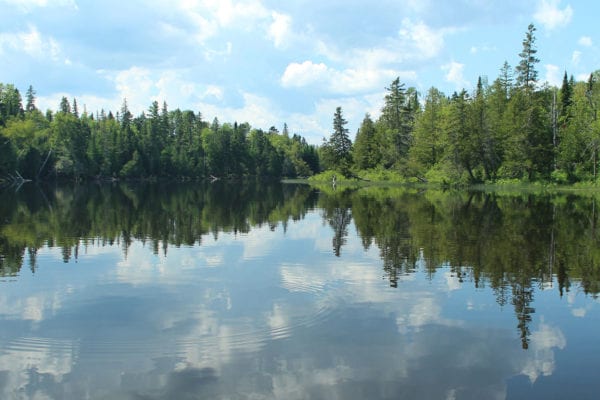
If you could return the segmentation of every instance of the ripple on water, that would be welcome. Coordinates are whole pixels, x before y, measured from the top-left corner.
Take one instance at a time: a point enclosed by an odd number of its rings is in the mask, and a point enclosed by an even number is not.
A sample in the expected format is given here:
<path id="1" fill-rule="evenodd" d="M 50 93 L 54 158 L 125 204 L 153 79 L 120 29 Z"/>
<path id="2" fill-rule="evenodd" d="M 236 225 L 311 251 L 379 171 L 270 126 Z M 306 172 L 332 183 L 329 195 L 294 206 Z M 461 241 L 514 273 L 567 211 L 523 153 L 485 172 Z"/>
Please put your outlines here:
<path id="1" fill-rule="evenodd" d="M 203 354 L 212 354 L 225 351 L 234 352 L 256 352 L 272 341 L 284 340 L 303 330 L 311 329 L 333 318 L 336 311 L 347 299 L 347 285 L 334 282 L 322 271 L 301 265 L 286 265 L 281 267 L 281 274 L 278 289 L 265 297 L 265 303 L 259 305 L 257 313 L 255 307 L 251 307 L 249 312 L 234 315 L 224 310 L 189 314 L 189 325 L 184 328 L 178 327 L 162 328 L 150 323 L 150 331 L 142 331 L 143 327 L 112 331 L 103 330 L 95 333 L 86 332 L 87 337 L 70 336 L 65 330 L 61 334 L 66 336 L 58 339 L 30 336 L 16 339 L 4 344 L 0 343 L 0 347 L 9 352 L 25 353 L 32 352 L 70 352 L 80 357 L 84 356 L 89 359 L 124 359 L 130 357 L 157 357 L 165 355 L 184 355 L 192 352 Z M 128 299 L 137 298 L 135 295 Z"/>

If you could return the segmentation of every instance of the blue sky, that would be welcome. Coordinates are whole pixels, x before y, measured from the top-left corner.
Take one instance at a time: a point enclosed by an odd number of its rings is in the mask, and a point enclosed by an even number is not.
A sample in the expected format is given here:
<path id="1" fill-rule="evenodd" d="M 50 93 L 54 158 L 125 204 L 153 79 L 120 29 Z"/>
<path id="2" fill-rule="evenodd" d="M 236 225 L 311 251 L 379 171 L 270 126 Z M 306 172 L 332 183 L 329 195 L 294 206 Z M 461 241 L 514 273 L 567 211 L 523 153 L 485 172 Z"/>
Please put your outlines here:
<path id="1" fill-rule="evenodd" d="M 330 135 L 334 110 L 341 105 L 352 139 L 365 113 L 378 117 L 386 87 L 397 76 L 408 86 L 413 86 L 423 94 L 433 85 L 448 94 L 463 87 L 472 91 L 479 75 L 487 76 L 490 82 L 496 78 L 504 61 L 516 66 L 524 35 L 531 21 L 536 27 L 540 79 L 559 86 L 565 70 L 577 79 L 585 79 L 593 71 L 600 68 L 600 31 L 597 27 L 600 3 L 581 0 L 457 0 L 449 1 L 427 0 L 364 1 L 352 0 L 293 0 L 284 2 L 268 0 L 83 1 L 71 0 L 0 0 L 0 82 L 15 84 L 23 94 L 31 83 L 37 92 L 39 108 L 57 110 L 61 97 L 76 98 L 80 107 L 94 113 L 100 109 L 118 111 L 125 97 L 135 116 L 147 109 L 152 101 L 167 102 L 170 108 L 190 109 L 201 112 L 207 121 L 217 117 L 223 122 L 248 122 L 254 127 L 266 129 L 273 125 L 280 129 L 287 123 L 291 132 L 305 136 L 309 142 L 317 144 Z"/>

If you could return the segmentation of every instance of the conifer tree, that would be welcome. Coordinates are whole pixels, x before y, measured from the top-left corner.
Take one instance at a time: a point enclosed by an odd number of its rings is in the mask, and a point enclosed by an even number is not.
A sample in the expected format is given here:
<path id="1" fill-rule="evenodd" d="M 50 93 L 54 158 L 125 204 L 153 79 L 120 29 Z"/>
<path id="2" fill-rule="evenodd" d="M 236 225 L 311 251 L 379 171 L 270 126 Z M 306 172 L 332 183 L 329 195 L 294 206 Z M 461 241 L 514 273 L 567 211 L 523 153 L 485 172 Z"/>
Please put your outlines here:
<path id="1" fill-rule="evenodd" d="M 30 85 L 26 93 L 26 107 L 25 111 L 30 112 L 31 112 L 36 110 L 35 101 L 35 95 L 36 93 L 31 85 Z"/>
<path id="2" fill-rule="evenodd" d="M 59 111 L 65 114 L 67 114 L 71 113 L 71 107 L 69 103 L 67 98 L 64 95 L 61 99 L 61 101 L 59 107 Z"/>
<path id="3" fill-rule="evenodd" d="M 520 60 L 519 64 L 516 68 L 517 74 L 517 82 L 520 87 L 528 91 L 533 91 L 538 80 L 538 73 L 536 69 L 536 65 L 540 60 L 536 56 L 537 50 L 535 46 L 535 40 L 536 42 L 535 33 L 536 29 L 533 24 L 529 24 L 525 37 L 522 43 L 523 47 L 522 51 L 519 54 Z"/>
<path id="4" fill-rule="evenodd" d="M 380 141 L 383 148 L 379 149 L 384 153 L 384 164 L 389 167 L 402 159 L 406 158 L 410 147 L 412 143 L 412 133 L 414 114 L 419 107 L 415 107 L 416 93 L 414 89 L 410 87 L 410 96 L 407 96 L 407 91 L 398 77 L 392 81 L 390 86 L 386 88 L 387 92 L 384 99 L 384 105 L 382 109 L 382 113 L 379 119 L 379 125 L 382 130 Z"/>
<path id="5" fill-rule="evenodd" d="M 356 166 L 360 169 L 365 169 L 374 168 L 379 162 L 378 157 L 379 151 L 375 138 L 376 131 L 374 123 L 369 114 L 367 113 L 364 118 L 360 127 L 357 133 L 354 145 L 353 158 Z"/>
<path id="6" fill-rule="evenodd" d="M 560 119 L 563 124 L 568 122 L 569 116 L 569 110 L 572 104 L 573 88 L 570 82 L 567 77 L 567 72 L 565 71 L 562 84 L 560 94 L 561 92 L 561 100 Z"/>
<path id="7" fill-rule="evenodd" d="M 333 132 L 329 140 L 324 143 L 323 150 L 326 164 L 331 168 L 340 170 L 344 175 L 348 175 L 351 162 L 351 155 L 352 143 L 349 137 L 347 128 L 346 127 L 347 122 L 343 117 L 342 112 L 342 108 L 338 106 L 334 114 L 333 125 Z"/>
<path id="8" fill-rule="evenodd" d="M 73 100 L 72 110 L 72 114 L 77 118 L 79 118 L 79 115 L 77 102 L 75 98 Z"/>

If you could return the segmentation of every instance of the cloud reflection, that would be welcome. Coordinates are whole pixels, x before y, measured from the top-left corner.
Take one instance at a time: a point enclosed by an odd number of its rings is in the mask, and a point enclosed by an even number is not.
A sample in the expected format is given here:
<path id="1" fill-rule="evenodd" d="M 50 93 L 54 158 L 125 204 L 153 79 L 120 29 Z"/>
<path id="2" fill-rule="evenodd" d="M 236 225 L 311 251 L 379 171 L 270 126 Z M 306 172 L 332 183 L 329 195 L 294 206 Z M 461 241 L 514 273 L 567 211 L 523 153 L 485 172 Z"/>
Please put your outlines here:
<path id="1" fill-rule="evenodd" d="M 0 385 L 3 398 L 39 398 L 62 399 L 97 398 L 152 399 L 249 398 L 278 399 L 450 398 L 506 398 L 508 378 L 524 374 L 532 383 L 555 372 L 555 351 L 566 348 L 567 340 L 560 328 L 542 320 L 531 335 L 529 351 L 522 351 L 514 327 L 486 326 L 454 312 L 457 303 L 464 308 L 475 300 L 466 298 L 458 278 L 446 270 L 431 279 L 420 273 L 400 277 L 398 288 L 390 288 L 373 253 L 364 251 L 356 238 L 350 238 L 340 258 L 331 254 L 329 241 L 312 236 L 321 222 L 317 217 L 288 226 L 286 234 L 277 229 L 270 240 L 259 242 L 253 232 L 246 235 L 221 234 L 218 242 L 195 247 L 169 248 L 168 258 L 137 242 L 133 243 L 126 259 L 104 264 L 105 258 L 99 258 L 94 273 L 76 284 L 49 286 L 14 304 L 15 295 L 0 295 L 0 309 L 4 321 L 2 341 L 13 346 L 0 352 Z M 309 252 L 289 254 L 289 239 L 293 237 L 314 250 L 320 241 L 326 242 L 329 258 Z M 37 331 L 55 339 L 35 342 L 23 340 Z M 67 299 L 56 295 L 67 286 L 72 288 Z M 489 308 L 472 307 L 471 313 L 489 313 Z M 100 285 L 95 279 L 98 274 L 105 278 Z M 61 278 L 67 281 L 74 277 L 66 274 Z"/>

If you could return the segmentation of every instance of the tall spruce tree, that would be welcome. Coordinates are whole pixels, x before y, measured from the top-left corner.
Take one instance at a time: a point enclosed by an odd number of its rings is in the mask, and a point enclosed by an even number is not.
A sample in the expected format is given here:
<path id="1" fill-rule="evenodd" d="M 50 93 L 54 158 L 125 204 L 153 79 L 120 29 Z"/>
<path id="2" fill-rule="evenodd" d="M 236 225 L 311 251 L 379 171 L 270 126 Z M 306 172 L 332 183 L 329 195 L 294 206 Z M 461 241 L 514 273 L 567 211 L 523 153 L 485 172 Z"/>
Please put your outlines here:
<path id="1" fill-rule="evenodd" d="M 70 114 L 71 112 L 71 107 L 68 100 L 64 95 L 61 99 L 59 107 L 59 111 L 65 114 Z"/>
<path id="2" fill-rule="evenodd" d="M 410 150 L 410 155 L 412 159 L 418 167 L 417 173 L 421 174 L 433 166 L 441 160 L 444 152 L 443 136 L 444 132 L 443 123 L 443 110 L 446 106 L 447 100 L 446 96 L 436 88 L 432 87 L 429 90 L 425 98 L 425 104 L 423 110 L 415 124 L 414 133 L 414 143 Z"/>
<path id="3" fill-rule="evenodd" d="M 396 78 L 392 82 L 390 86 L 386 88 L 387 92 L 384 99 L 384 105 L 382 109 L 382 113 L 379 119 L 379 125 L 383 130 L 380 141 L 383 147 L 384 159 L 385 166 L 391 166 L 401 159 L 406 158 L 409 149 L 412 142 L 412 132 L 414 113 L 416 110 L 413 106 L 413 98 L 416 98 L 414 90 L 411 91 L 412 98 L 408 97 L 404 84 L 400 83 L 400 79 Z"/>
<path id="4" fill-rule="evenodd" d="M 533 24 L 529 24 L 525 37 L 522 43 L 523 48 L 520 54 L 519 52 L 520 61 L 516 68 L 517 76 L 517 84 L 522 88 L 529 91 L 533 91 L 538 80 L 538 73 L 536 69 L 536 65 L 540 60 L 536 56 L 537 50 L 535 47 L 535 40 L 536 42 L 535 33 L 536 29 Z"/>
<path id="5" fill-rule="evenodd" d="M 379 162 L 379 157 L 378 146 L 375 139 L 376 131 L 374 123 L 369 114 L 367 113 L 364 118 L 360 127 L 357 133 L 354 145 L 353 158 L 356 166 L 360 169 L 365 169 L 374 168 Z"/>
<path id="6" fill-rule="evenodd" d="M 569 116 L 570 108 L 572 104 L 573 90 L 571 83 L 568 79 L 566 70 L 565 71 L 560 92 L 561 96 L 561 102 L 560 115 L 561 123 L 565 124 L 568 122 Z"/>
<path id="7" fill-rule="evenodd" d="M 31 85 L 30 85 L 26 93 L 26 106 L 25 111 L 30 112 L 31 112 L 36 110 L 35 101 L 35 95 L 36 93 Z"/>
<path id="8" fill-rule="evenodd" d="M 351 156 L 352 144 L 348 134 L 348 130 L 346 127 L 347 122 L 343 117 L 342 112 L 342 108 L 338 106 L 334 114 L 333 125 L 333 132 L 329 140 L 324 143 L 323 148 L 323 155 L 325 158 L 325 162 L 328 167 L 339 170 L 339 171 L 348 176 L 352 158 Z"/>
<path id="9" fill-rule="evenodd" d="M 506 60 L 500 70 L 500 74 L 497 81 L 500 88 L 502 88 L 502 93 L 507 101 L 510 97 L 513 86 L 513 70 Z"/>

